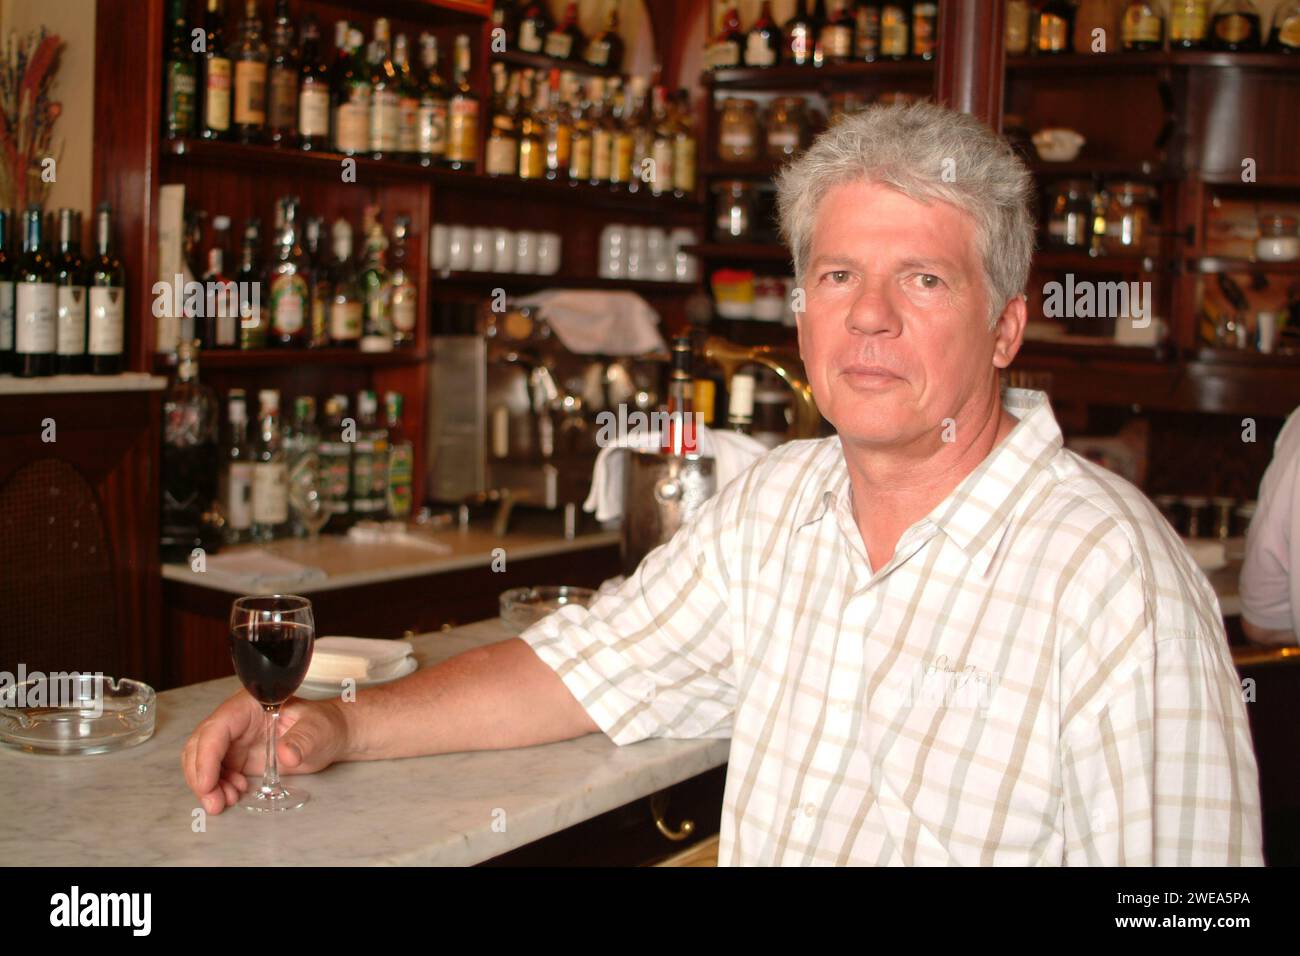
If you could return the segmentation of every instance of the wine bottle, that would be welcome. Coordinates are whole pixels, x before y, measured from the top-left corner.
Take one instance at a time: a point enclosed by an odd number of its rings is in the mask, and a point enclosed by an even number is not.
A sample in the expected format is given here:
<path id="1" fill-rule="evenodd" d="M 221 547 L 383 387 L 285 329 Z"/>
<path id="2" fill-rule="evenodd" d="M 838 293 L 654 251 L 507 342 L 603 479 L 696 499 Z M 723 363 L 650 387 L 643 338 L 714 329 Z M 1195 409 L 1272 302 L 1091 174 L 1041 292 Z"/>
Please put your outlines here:
<path id="1" fill-rule="evenodd" d="M 465 34 L 460 34 L 455 41 L 454 89 L 449 102 L 449 114 L 446 159 L 448 168 L 455 170 L 463 169 L 472 171 L 477 161 L 479 100 L 469 81 L 471 69 L 470 38 Z"/>
<path id="2" fill-rule="evenodd" d="M 259 421 L 258 438 L 253 458 L 252 507 L 252 540 L 266 542 L 284 535 L 288 521 L 287 470 L 280 421 L 280 393 L 274 389 L 264 389 L 259 392 Z"/>
<path id="3" fill-rule="evenodd" d="M 237 289 L 227 270 L 231 261 L 229 241 L 230 219 L 226 215 L 213 218 L 214 242 L 208 251 L 207 266 L 203 276 L 206 291 L 204 332 L 201 337 L 204 349 L 233 349 L 239 347 L 239 297 Z"/>
<path id="4" fill-rule="evenodd" d="M 390 264 L 388 274 L 390 311 L 393 329 L 392 345 L 396 348 L 406 348 L 414 345 L 418 318 L 417 305 L 417 289 L 408 272 L 406 242 L 410 226 L 410 218 L 406 216 L 397 216 L 394 221 Z"/>
<path id="5" fill-rule="evenodd" d="M 587 44 L 583 56 L 584 60 L 590 65 L 616 72 L 621 69 L 625 46 L 619 32 L 618 5 L 617 0 L 609 0 L 603 29 L 594 35 Z"/>
<path id="6" fill-rule="evenodd" d="M 822 26 L 818 41 L 822 51 L 823 63 L 838 63 L 847 62 L 853 57 L 856 44 L 855 32 L 856 26 L 856 19 L 848 7 L 847 0 L 837 0 L 833 13 Z"/>
<path id="7" fill-rule="evenodd" d="M 56 371 L 60 374 L 85 374 L 89 369 L 89 357 L 87 353 L 88 323 L 86 280 L 81 252 L 81 220 L 79 212 L 64 208 L 58 212 L 58 252 L 53 261 L 56 290 Z"/>
<path id="8" fill-rule="evenodd" d="M 240 265 L 236 277 L 240 300 L 240 348 L 244 350 L 258 350 L 266 347 L 268 335 L 267 327 L 262 310 L 261 224 L 259 218 L 253 217 L 246 222 L 241 249 Z"/>
<path id="9" fill-rule="evenodd" d="M 421 86 L 417 114 L 416 157 L 421 166 L 434 166 L 442 163 L 447 155 L 448 101 L 444 82 L 439 72 L 438 59 L 438 44 L 436 36 L 426 33 L 420 36 L 421 54 Z"/>
<path id="10" fill-rule="evenodd" d="M 421 91 L 410 66 L 407 36 L 399 33 L 394 40 L 393 67 L 397 76 L 398 108 L 398 130 L 396 154 L 403 160 L 416 160 L 418 151 L 418 116 Z"/>
<path id="11" fill-rule="evenodd" d="M 783 36 L 772 15 L 770 0 L 763 0 L 758 19 L 752 25 L 746 37 L 744 52 L 744 63 L 746 67 L 766 68 L 780 65 L 783 46 Z"/>
<path id="12" fill-rule="evenodd" d="M 334 142 L 336 150 L 347 155 L 366 153 L 370 144 L 370 118 L 371 92 L 369 72 L 361 53 L 363 44 L 361 31 L 349 27 L 346 36 L 347 56 L 341 63 L 337 72 L 334 97 Z"/>
<path id="13" fill-rule="evenodd" d="M 299 73 L 298 52 L 294 47 L 293 26 L 289 18 L 287 0 L 275 0 L 272 23 L 268 65 L 267 119 L 267 141 L 276 146 L 293 145 L 297 135 L 297 123 L 299 108 Z"/>
<path id="14" fill-rule="evenodd" d="M 385 264 L 385 253 L 387 242 L 382 225 L 376 220 L 372 221 L 366 236 L 365 263 L 360 275 L 359 282 L 363 299 L 363 324 L 360 351 L 371 352 L 390 351 L 393 346 L 389 276 Z"/>
<path id="15" fill-rule="evenodd" d="M 228 436 L 223 449 L 221 470 L 218 486 L 218 499 L 221 503 L 224 514 L 223 540 L 230 545 L 247 542 L 251 537 L 252 515 L 253 457 L 248 435 L 248 417 L 245 391 L 241 388 L 231 388 L 227 396 Z"/>
<path id="16" fill-rule="evenodd" d="M 163 444 L 161 470 L 162 511 L 161 520 L 161 552 L 163 561 L 176 562 L 188 561 L 194 548 L 216 551 L 220 543 L 208 517 L 216 500 L 219 471 L 219 449 L 217 437 L 218 408 L 215 392 L 199 382 L 198 342 L 184 341 L 179 344 L 177 375 L 165 394 L 163 404 Z"/>
<path id="17" fill-rule="evenodd" d="M 224 13 L 224 0 L 207 0 L 204 27 L 204 52 L 202 60 L 203 79 L 200 118 L 200 136 L 205 139 L 223 139 L 229 134 L 231 120 L 231 101 L 232 79 L 231 61 L 226 52 L 223 35 Z"/>
<path id="18" fill-rule="evenodd" d="M 400 100 L 398 76 L 390 54 L 390 34 L 389 21 L 381 16 L 374 23 L 373 41 L 370 50 L 370 74 L 371 92 L 369 146 L 371 156 L 376 159 L 393 158 L 398 150 L 400 126 Z"/>
<path id="19" fill-rule="evenodd" d="M 260 143 L 266 133 L 268 49 L 262 35 L 262 25 L 257 10 L 257 0 L 246 0 L 244 17 L 240 24 L 238 39 L 231 49 L 230 58 L 233 64 L 233 98 L 232 111 L 235 137 L 242 143 Z"/>
<path id="20" fill-rule="evenodd" d="M 319 26 L 314 16 L 309 14 L 304 20 L 300 36 L 300 62 L 298 78 L 299 91 L 297 109 L 297 143 L 300 149 L 308 151 L 327 149 L 329 136 L 330 96 L 329 72 L 321 52 Z"/>
<path id="21" fill-rule="evenodd" d="M 520 22 L 517 43 L 518 49 L 524 52 L 538 54 L 542 53 L 552 25 L 546 3 L 539 0 L 527 4 Z"/>
<path id="22" fill-rule="evenodd" d="M 356 276 L 356 269 L 353 259 L 353 238 L 351 226 L 344 218 L 337 219 L 332 228 L 332 243 L 335 260 L 329 316 L 329 335 L 331 344 L 336 347 L 347 348 L 357 348 L 362 328 L 363 302 Z"/>
<path id="23" fill-rule="evenodd" d="M 165 136 L 170 139 L 187 137 L 193 134 L 195 119 L 195 98 L 196 86 L 195 63 L 185 9 L 185 0 L 171 0 L 169 36 L 165 72 L 163 117 Z"/>
<path id="24" fill-rule="evenodd" d="M 307 281 L 308 269 L 298 223 L 298 199 L 290 197 L 281 202 L 283 225 L 278 244 L 276 259 L 269 270 L 270 298 L 270 329 L 269 344 L 276 347 L 293 348 L 305 347 L 309 335 L 310 297 Z"/>
<path id="25" fill-rule="evenodd" d="M 104 201 L 97 209 L 95 223 L 95 254 L 88 266 L 89 280 L 88 300 L 89 306 L 88 345 L 91 373 L 99 375 L 116 374 L 123 370 L 125 329 L 125 269 L 115 250 L 111 206 Z"/>
<path id="26" fill-rule="evenodd" d="M 24 213 L 23 252 L 18 261 L 15 276 L 15 373 L 20 376 L 47 376 L 55 373 L 56 321 L 56 292 L 51 261 L 45 251 L 42 236 L 42 214 L 39 207 L 33 205 Z"/>

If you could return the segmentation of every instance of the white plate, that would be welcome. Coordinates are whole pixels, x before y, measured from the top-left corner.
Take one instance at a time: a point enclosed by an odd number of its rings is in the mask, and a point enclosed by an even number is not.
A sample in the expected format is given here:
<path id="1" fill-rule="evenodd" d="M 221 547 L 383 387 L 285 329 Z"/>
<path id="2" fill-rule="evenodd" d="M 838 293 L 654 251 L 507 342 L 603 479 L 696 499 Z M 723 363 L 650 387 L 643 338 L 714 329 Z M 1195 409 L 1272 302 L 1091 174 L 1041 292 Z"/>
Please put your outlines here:
<path id="1" fill-rule="evenodd" d="M 311 700 L 331 699 L 342 694 L 342 680 L 332 680 L 330 681 L 304 681 L 294 696 Z M 408 675 L 418 669 L 418 664 L 414 656 L 407 656 L 397 663 L 390 672 L 374 678 L 358 681 L 356 685 L 357 689 L 373 686 L 393 681 Z"/>

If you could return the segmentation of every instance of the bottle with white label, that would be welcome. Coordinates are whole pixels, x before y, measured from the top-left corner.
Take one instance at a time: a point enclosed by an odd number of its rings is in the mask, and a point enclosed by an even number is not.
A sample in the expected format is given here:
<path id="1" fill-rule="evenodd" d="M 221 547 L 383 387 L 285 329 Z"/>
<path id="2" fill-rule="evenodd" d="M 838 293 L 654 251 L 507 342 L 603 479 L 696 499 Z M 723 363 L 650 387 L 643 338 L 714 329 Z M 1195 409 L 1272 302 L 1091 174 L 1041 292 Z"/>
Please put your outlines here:
<path id="1" fill-rule="evenodd" d="M 286 533 L 288 517 L 287 472 L 279 415 L 280 396 L 277 390 L 268 389 L 259 391 L 259 432 L 254 459 L 252 485 L 252 538 L 258 541 L 270 541 Z"/>
<path id="2" fill-rule="evenodd" d="M 298 224 L 299 201 L 294 197 L 286 197 L 281 203 L 283 228 L 280 235 L 277 256 L 270 270 L 271 325 L 269 344 L 280 347 L 304 347 L 310 335 L 310 292 L 306 279 L 309 274 L 309 267 Z"/>
<path id="3" fill-rule="evenodd" d="M 417 289 L 407 271 L 406 258 L 406 243 L 410 222 L 408 216 L 397 216 L 394 221 L 391 261 L 388 277 L 390 292 L 390 310 L 393 329 L 393 347 L 402 348 L 413 346 L 415 342 L 417 321 Z"/>
<path id="4" fill-rule="evenodd" d="M 54 374 L 56 339 L 56 290 L 51 263 L 43 248 L 42 231 L 42 213 L 38 206 L 33 205 L 24 213 L 23 252 L 17 266 L 15 277 L 15 373 L 20 376 L 46 376 Z"/>
<path id="5" fill-rule="evenodd" d="M 235 544 L 248 541 L 251 535 L 252 509 L 253 460 L 247 432 L 247 409 L 244 389 L 232 388 L 228 394 L 228 438 L 222 454 L 219 497 L 225 515 L 224 538 L 226 543 Z"/>
<path id="6" fill-rule="evenodd" d="M 80 212 L 65 208 L 58 211 L 59 246 L 53 261 L 56 290 L 56 371 L 60 374 L 84 374 L 89 369 L 89 358 L 87 352 L 87 328 L 88 320 L 86 279 L 80 250 L 81 222 Z"/>
<path id="7" fill-rule="evenodd" d="M 100 375 L 118 374 L 123 370 L 125 298 L 125 268 L 115 252 L 111 206 L 106 201 L 97 208 L 95 223 L 95 254 L 87 265 L 89 314 L 87 348 L 90 358 L 90 373 Z"/>
<path id="8" fill-rule="evenodd" d="M 12 373 L 14 365 L 15 266 L 14 259 L 10 251 L 9 234 L 11 215 L 9 209 L 0 210 L 0 374 Z"/>

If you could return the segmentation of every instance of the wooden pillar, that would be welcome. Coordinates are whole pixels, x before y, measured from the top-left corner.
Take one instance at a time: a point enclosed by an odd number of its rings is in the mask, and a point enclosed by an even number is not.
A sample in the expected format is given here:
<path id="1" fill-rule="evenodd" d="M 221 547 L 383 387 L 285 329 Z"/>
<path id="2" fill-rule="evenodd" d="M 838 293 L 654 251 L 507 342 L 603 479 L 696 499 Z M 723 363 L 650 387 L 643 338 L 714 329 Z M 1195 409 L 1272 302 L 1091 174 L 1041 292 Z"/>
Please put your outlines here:
<path id="1" fill-rule="evenodd" d="M 997 130 L 1001 129 L 1004 73 L 1003 4 L 1000 0 L 946 0 L 939 5 L 936 94 L 939 102 L 954 109 L 975 115 Z"/>

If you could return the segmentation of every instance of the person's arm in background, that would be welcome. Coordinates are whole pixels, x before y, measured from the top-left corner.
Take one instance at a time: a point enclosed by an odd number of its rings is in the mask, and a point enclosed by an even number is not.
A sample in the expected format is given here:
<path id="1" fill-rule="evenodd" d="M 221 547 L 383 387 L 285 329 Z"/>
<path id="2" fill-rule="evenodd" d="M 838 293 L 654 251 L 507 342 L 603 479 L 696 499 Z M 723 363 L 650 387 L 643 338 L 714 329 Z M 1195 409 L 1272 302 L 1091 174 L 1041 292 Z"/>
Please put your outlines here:
<path id="1" fill-rule="evenodd" d="M 1295 501 L 1300 492 L 1300 416 L 1292 412 L 1275 443 L 1274 455 L 1261 481 L 1256 512 L 1248 530 L 1244 560 L 1239 583 L 1243 631 L 1248 639 L 1258 644 L 1271 645 L 1293 644 L 1297 642 L 1296 609 L 1300 601 L 1300 530 L 1296 526 L 1300 513 Z"/>

